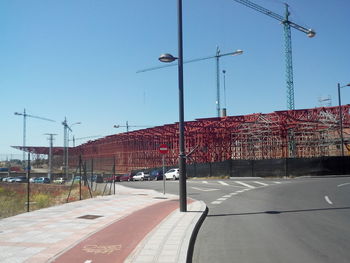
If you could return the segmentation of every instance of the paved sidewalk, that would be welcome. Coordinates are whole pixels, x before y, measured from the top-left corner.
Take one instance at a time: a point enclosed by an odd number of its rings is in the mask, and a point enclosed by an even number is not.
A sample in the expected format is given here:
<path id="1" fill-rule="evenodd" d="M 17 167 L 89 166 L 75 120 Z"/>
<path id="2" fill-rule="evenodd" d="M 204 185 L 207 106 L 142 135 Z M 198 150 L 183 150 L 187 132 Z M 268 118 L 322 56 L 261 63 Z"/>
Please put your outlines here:
<path id="1" fill-rule="evenodd" d="M 55 262 L 75 263 L 80 262 L 86 263 L 125 262 L 185 262 L 191 236 L 195 226 L 207 208 L 203 202 L 194 200 L 189 204 L 187 213 L 180 213 L 178 207 L 178 196 L 168 194 L 164 196 L 160 193 L 150 190 L 127 188 L 116 184 L 116 195 L 112 195 L 79 201 L 26 213 L 0 220 L 0 262 L 7 263 L 24 262 L 28 263 Z"/>

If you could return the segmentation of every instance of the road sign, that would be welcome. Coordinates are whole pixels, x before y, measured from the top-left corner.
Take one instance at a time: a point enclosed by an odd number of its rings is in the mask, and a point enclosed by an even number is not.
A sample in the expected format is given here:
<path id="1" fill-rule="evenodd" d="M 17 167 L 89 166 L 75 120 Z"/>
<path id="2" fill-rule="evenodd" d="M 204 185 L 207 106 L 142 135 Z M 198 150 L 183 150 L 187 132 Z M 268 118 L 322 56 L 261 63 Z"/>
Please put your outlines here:
<path id="1" fill-rule="evenodd" d="M 162 154 L 164 154 L 168 153 L 168 146 L 165 144 L 161 144 L 159 148 L 159 152 Z"/>

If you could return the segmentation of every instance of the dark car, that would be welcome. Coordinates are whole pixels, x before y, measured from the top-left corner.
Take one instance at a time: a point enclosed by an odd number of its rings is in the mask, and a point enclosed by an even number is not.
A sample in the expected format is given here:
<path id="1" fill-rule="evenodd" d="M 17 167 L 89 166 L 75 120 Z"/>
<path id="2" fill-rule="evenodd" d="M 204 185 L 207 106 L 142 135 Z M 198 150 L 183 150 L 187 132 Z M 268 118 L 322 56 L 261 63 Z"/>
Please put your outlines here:
<path id="1" fill-rule="evenodd" d="M 103 183 L 104 181 L 103 176 L 101 175 L 93 175 L 92 177 L 92 181 L 98 183 Z"/>
<path id="2" fill-rule="evenodd" d="M 162 169 L 154 169 L 156 170 L 152 170 L 150 173 L 149 179 L 152 180 L 163 180 L 163 173 Z"/>
<path id="3" fill-rule="evenodd" d="M 38 177 L 34 179 L 34 183 L 50 183 L 50 179 L 46 177 Z"/>
<path id="4" fill-rule="evenodd" d="M 116 181 L 114 182 L 119 182 L 122 175 L 113 175 L 115 176 L 111 176 L 105 179 L 106 182 L 111 182 Z"/>
<path id="5" fill-rule="evenodd" d="M 133 176 L 129 174 L 124 174 L 126 175 L 122 175 L 120 178 L 120 181 L 133 181 Z"/>

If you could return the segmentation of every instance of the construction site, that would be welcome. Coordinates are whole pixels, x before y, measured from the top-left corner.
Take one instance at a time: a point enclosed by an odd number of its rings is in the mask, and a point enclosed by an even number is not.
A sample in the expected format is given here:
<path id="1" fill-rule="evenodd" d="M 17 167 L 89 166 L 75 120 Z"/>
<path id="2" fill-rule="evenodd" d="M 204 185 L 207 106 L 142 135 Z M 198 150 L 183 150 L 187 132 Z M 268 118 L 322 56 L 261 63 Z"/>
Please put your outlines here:
<path id="1" fill-rule="evenodd" d="M 187 168 L 191 177 L 197 175 L 197 170 L 210 176 L 214 174 L 226 174 L 231 175 L 237 167 L 244 164 L 245 168 L 253 166 L 253 161 L 269 161 L 270 171 L 279 171 L 276 165 L 286 166 L 286 160 L 300 160 L 304 162 L 310 160 L 342 157 L 341 166 L 349 166 L 343 161 L 348 159 L 350 151 L 350 105 L 344 105 L 340 107 L 322 107 L 307 109 L 277 111 L 265 114 L 257 113 L 248 115 L 205 118 L 185 122 L 185 143 Z M 168 147 L 168 152 L 164 155 L 165 167 L 174 167 L 178 166 L 179 148 L 179 127 L 177 123 L 115 134 L 85 143 L 75 147 L 53 147 L 51 151 L 54 166 L 66 166 L 64 160 L 68 159 L 67 163 L 72 172 L 79 164 L 79 158 L 95 171 L 110 173 L 129 173 L 133 171 L 150 169 L 162 166 L 163 155 L 159 151 L 159 146 L 165 143 Z M 33 153 L 35 159 L 44 155 L 49 155 L 49 147 L 27 147 L 15 146 L 15 148 Z M 213 169 L 213 173 L 205 171 Z M 190 171 L 196 169 L 196 174 Z M 259 164 L 255 163 L 256 170 Z"/>

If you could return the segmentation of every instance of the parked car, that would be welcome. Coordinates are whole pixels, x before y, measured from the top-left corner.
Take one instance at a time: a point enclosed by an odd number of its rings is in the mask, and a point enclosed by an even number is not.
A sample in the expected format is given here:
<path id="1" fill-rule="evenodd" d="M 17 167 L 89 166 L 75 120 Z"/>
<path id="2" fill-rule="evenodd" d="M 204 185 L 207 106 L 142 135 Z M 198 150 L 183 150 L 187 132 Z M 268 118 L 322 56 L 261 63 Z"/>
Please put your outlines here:
<path id="1" fill-rule="evenodd" d="M 149 175 L 144 172 L 140 172 L 136 173 L 133 177 L 133 181 L 141 181 L 145 180 L 148 176 Z"/>
<path id="2" fill-rule="evenodd" d="M 103 183 L 104 181 L 103 176 L 101 175 L 93 175 L 92 177 L 92 181 L 98 183 Z"/>
<path id="3" fill-rule="evenodd" d="M 179 168 L 175 168 L 168 170 L 165 174 L 165 178 L 168 179 L 172 179 L 174 180 L 179 179 Z"/>
<path id="4" fill-rule="evenodd" d="M 163 180 L 163 170 L 161 169 L 154 169 L 156 170 L 152 170 L 150 173 L 149 179 L 152 180 Z"/>
<path id="5" fill-rule="evenodd" d="M 8 182 L 8 180 L 14 178 L 12 177 L 6 177 L 1 180 L 4 182 Z"/>
<path id="6" fill-rule="evenodd" d="M 7 182 L 12 183 L 16 182 L 16 178 L 14 177 L 8 177 L 6 181 Z"/>
<path id="7" fill-rule="evenodd" d="M 46 177 L 38 177 L 34 179 L 34 183 L 50 183 L 50 179 Z"/>
<path id="8" fill-rule="evenodd" d="M 62 177 L 58 177 L 60 178 L 56 178 L 53 182 L 53 183 L 58 184 L 64 184 L 66 180 Z"/>
<path id="9" fill-rule="evenodd" d="M 120 177 L 123 175 L 113 175 L 115 176 L 111 176 L 107 178 L 106 179 L 107 182 L 114 182 L 112 181 L 119 182 L 120 181 Z"/>
<path id="10" fill-rule="evenodd" d="M 15 182 L 18 183 L 26 183 L 28 181 L 26 176 L 19 176 L 15 178 Z"/>
<path id="11" fill-rule="evenodd" d="M 125 174 L 120 177 L 120 181 L 133 181 L 133 176 L 129 174 Z"/>

